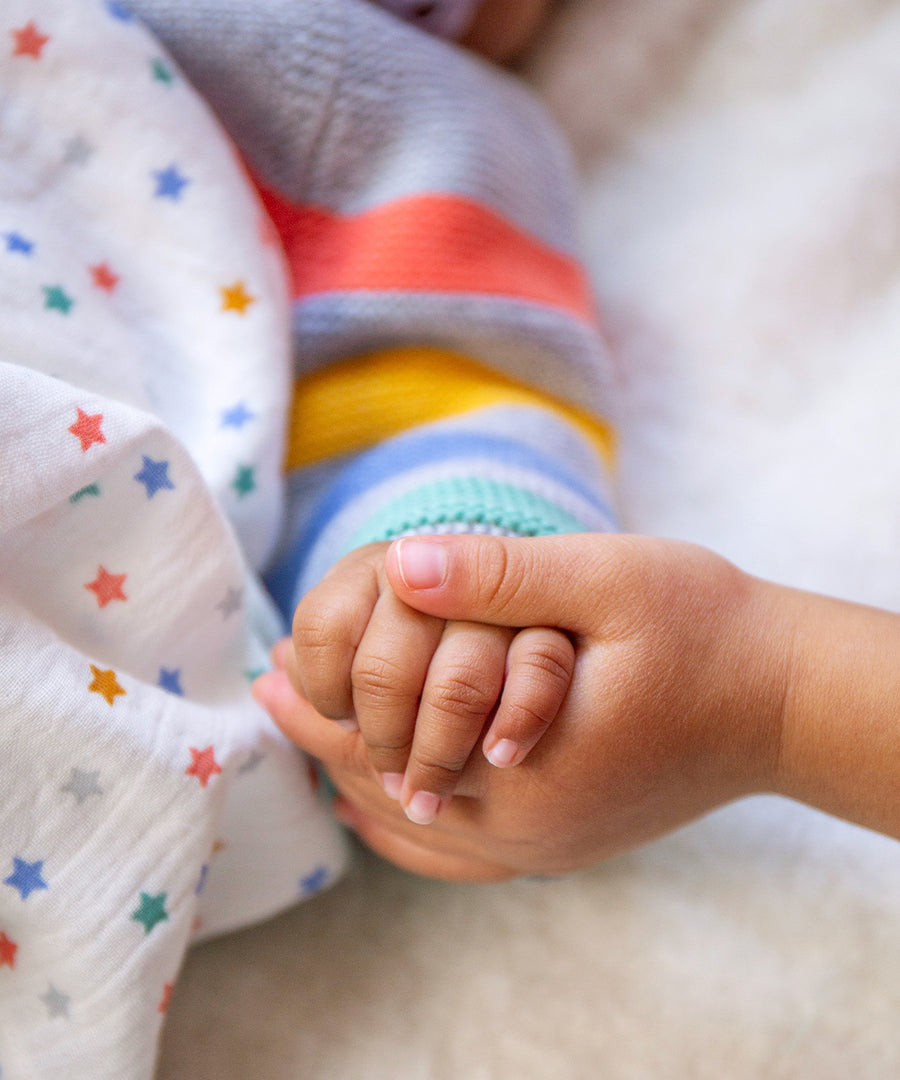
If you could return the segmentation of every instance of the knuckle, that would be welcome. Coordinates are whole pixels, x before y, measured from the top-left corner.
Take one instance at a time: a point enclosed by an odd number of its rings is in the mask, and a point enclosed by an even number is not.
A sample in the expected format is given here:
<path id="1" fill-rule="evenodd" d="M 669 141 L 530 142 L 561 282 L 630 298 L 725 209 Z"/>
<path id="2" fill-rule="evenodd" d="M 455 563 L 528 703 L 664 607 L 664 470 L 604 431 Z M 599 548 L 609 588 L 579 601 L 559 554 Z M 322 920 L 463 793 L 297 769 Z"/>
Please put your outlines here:
<path id="1" fill-rule="evenodd" d="M 354 695 L 361 695 L 368 699 L 393 701 L 405 695 L 408 679 L 402 666 L 398 663 L 384 656 L 371 654 L 360 656 L 358 653 L 351 668 L 350 679 Z"/>
<path id="2" fill-rule="evenodd" d="M 531 701 L 518 699 L 504 706 L 504 729 L 517 732 L 541 731 L 547 728 L 552 724 L 554 717 L 551 713 L 556 711 L 547 707 L 544 701 Z"/>
<path id="3" fill-rule="evenodd" d="M 349 644 L 343 623 L 337 612 L 329 607 L 317 607 L 310 605 L 305 607 L 301 605 L 296 611 L 292 626 L 292 639 L 298 659 L 301 663 L 305 660 L 325 655 L 337 649 L 346 648 Z"/>
<path id="4" fill-rule="evenodd" d="M 346 671 L 352 646 L 341 633 L 338 625 L 324 613 L 319 615 L 312 613 L 296 617 L 292 628 L 293 666 L 306 697 L 321 714 L 333 719 L 345 717 L 351 708 L 349 689 L 340 673 Z"/>
<path id="5" fill-rule="evenodd" d="M 539 551 L 525 538 L 482 537 L 476 555 L 475 569 L 478 583 L 478 600 L 483 609 L 490 612 L 491 616 L 509 625 L 515 625 L 514 612 L 520 608 L 520 597 L 524 586 L 526 592 L 530 583 L 544 577 L 546 573 Z"/>
<path id="6" fill-rule="evenodd" d="M 404 732 L 398 732 L 392 736 L 390 732 L 385 731 L 365 737 L 365 749 L 376 768 L 380 771 L 390 771 L 385 768 L 384 762 L 393 764 L 399 762 L 405 765 L 409 758 L 413 740 Z"/>
<path id="7" fill-rule="evenodd" d="M 454 718 L 466 722 L 483 719 L 485 715 L 494 706 L 496 695 L 494 691 L 480 674 L 472 669 L 458 668 L 434 682 L 429 689 L 429 704 L 438 713 L 444 717 Z"/>
<path id="8" fill-rule="evenodd" d="M 503 701 L 504 720 L 512 727 L 523 729 L 543 728 L 552 723 L 568 690 L 574 670 L 574 647 L 568 638 L 556 631 L 526 631 L 530 640 L 520 642 L 521 654 L 517 656 L 513 678 L 508 682 Z"/>
<path id="9" fill-rule="evenodd" d="M 562 684 L 567 686 L 571 678 L 574 665 L 574 649 L 568 639 L 558 633 L 539 641 L 522 661 L 526 677 L 540 685 L 545 685 L 548 681 L 557 687 Z"/>
<path id="10" fill-rule="evenodd" d="M 507 545 L 495 537 L 484 537 L 478 548 L 476 567 L 476 579 L 481 585 L 480 603 L 501 616 L 516 592 L 518 585 L 511 577 L 510 560 Z"/>
<path id="11" fill-rule="evenodd" d="M 411 764 L 409 772 L 412 788 L 431 792 L 441 795 L 453 790 L 457 785 L 469 755 L 460 762 L 453 759 L 443 761 L 417 760 Z"/>
<path id="12" fill-rule="evenodd" d="M 486 592 L 484 596 L 488 599 L 495 599 L 505 578 L 508 558 L 505 546 L 493 537 L 485 537 L 483 541 L 479 544 L 477 565 L 479 582 L 485 583 Z"/>

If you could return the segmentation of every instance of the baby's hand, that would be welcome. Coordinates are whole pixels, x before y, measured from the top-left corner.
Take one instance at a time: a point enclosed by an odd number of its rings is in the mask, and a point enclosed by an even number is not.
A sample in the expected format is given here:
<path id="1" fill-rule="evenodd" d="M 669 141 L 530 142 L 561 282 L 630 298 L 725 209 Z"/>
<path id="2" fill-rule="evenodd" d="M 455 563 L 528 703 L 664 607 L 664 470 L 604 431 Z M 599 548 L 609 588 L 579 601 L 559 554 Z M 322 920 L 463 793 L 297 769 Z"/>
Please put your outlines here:
<path id="1" fill-rule="evenodd" d="M 807 772 L 808 751 L 786 776 L 785 759 L 799 760 L 794 740 L 815 744 L 825 701 L 853 716 L 849 702 L 826 672 L 824 697 L 815 697 L 805 736 L 788 735 L 785 719 L 798 657 L 795 645 L 811 623 L 830 618 L 801 594 L 750 577 L 708 550 L 668 541 L 606 533 L 522 539 L 465 536 L 401 542 L 387 553 L 385 571 L 400 595 L 423 612 L 442 619 L 490 618 L 497 625 L 549 625 L 565 628 L 576 645 L 576 669 L 564 704 L 542 742 L 519 769 L 493 769 L 475 754 L 459 780 L 458 795 L 427 831 L 411 825 L 372 780 L 358 733 L 345 733 L 296 696 L 279 671 L 261 677 L 253 690 L 285 733 L 324 764 L 342 794 L 335 810 L 377 851 L 406 868 L 433 876 L 492 881 L 515 874 L 558 873 L 586 866 L 665 833 L 723 803 L 757 791 L 796 793 L 829 775 L 817 799 L 841 786 L 826 770 Z M 875 699 L 896 702 L 894 631 L 876 638 L 882 668 L 892 672 L 863 695 L 867 720 L 879 710 Z M 826 641 L 832 655 L 856 656 L 865 635 L 853 615 Z M 804 671 L 834 665 L 818 648 L 800 663 Z M 853 745 L 857 750 L 874 729 L 867 722 Z M 892 751 L 884 756 L 883 778 L 897 758 Z"/>
<path id="2" fill-rule="evenodd" d="M 447 621 L 418 612 L 399 601 L 383 571 L 388 542 L 355 550 L 336 564 L 299 604 L 293 621 L 292 646 L 279 654 L 296 691 L 325 716 L 361 732 L 371 763 L 388 795 L 400 801 L 409 819 L 420 824 L 429 824 L 454 793 L 459 777 L 482 734 L 484 754 L 491 763 L 502 768 L 521 763 L 556 717 L 565 698 L 574 669 L 574 646 L 562 631 L 538 627 L 514 629 L 467 621 Z"/>

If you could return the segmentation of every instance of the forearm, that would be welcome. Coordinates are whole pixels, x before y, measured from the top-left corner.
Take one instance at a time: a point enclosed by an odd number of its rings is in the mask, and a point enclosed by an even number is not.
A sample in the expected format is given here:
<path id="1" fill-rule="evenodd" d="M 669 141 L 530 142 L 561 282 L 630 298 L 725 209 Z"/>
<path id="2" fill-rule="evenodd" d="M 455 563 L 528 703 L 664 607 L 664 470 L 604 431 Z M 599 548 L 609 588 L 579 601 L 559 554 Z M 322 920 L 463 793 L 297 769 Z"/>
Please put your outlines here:
<path id="1" fill-rule="evenodd" d="M 778 604 L 790 627 L 792 654 L 784 706 L 775 785 L 779 792 L 835 815 L 900 838 L 900 615 L 807 593 L 781 589 Z"/>

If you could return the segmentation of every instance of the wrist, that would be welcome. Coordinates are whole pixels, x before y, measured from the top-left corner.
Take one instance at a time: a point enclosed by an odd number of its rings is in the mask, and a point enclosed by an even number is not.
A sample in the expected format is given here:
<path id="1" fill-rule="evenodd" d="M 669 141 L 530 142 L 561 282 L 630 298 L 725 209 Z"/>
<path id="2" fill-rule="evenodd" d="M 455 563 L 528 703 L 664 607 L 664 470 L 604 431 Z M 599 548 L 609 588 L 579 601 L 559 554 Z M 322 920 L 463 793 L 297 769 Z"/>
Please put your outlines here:
<path id="1" fill-rule="evenodd" d="M 900 615 L 826 597 L 797 592 L 792 597 L 794 627 L 791 669 L 785 697 L 776 791 L 827 812 L 896 836 L 900 831 L 900 800 L 895 793 L 900 772 Z"/>
<path id="2" fill-rule="evenodd" d="M 792 608 L 785 589 L 731 567 L 734 581 L 729 591 L 731 619 L 722 628 L 723 659 L 720 674 L 728 683 L 716 738 L 720 739 L 733 798 L 757 793 L 778 791 L 781 783 L 783 731 L 785 720 L 785 703 L 791 682 L 793 643 L 795 628 Z"/>

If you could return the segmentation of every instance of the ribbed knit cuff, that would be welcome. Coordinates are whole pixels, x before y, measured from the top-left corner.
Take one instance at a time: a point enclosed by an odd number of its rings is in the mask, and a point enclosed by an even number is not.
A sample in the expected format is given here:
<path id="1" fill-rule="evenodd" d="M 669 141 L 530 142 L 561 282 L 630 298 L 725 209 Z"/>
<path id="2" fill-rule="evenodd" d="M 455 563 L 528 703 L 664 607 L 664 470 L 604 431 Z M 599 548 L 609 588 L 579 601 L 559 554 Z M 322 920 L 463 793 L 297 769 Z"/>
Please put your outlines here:
<path id="1" fill-rule="evenodd" d="M 550 501 L 524 489 L 479 477 L 435 481 L 410 491 L 385 506 L 365 523 L 349 540 L 348 550 L 370 543 L 413 533 L 483 532 L 524 537 L 588 531 L 588 525 Z"/>

